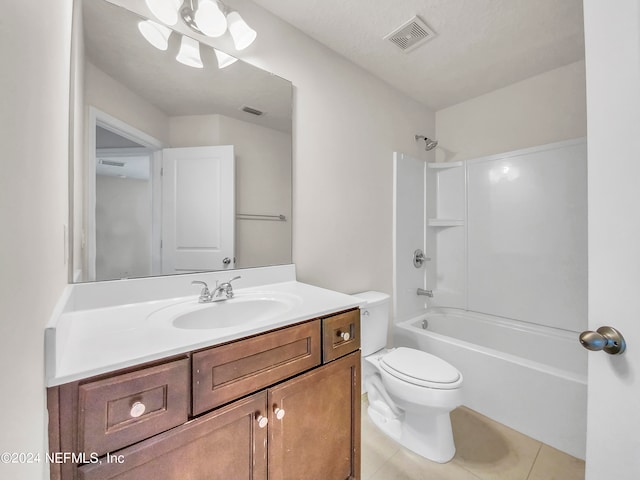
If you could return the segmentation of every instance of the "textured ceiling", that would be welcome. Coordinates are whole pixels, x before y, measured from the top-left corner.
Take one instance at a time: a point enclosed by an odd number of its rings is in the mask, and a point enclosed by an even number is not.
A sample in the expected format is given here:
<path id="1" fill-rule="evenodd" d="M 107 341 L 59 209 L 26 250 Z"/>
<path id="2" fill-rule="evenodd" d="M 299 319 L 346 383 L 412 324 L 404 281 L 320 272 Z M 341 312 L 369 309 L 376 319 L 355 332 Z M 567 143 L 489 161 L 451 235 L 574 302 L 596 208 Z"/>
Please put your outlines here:
<path id="1" fill-rule="evenodd" d="M 449 106 L 567 64 L 584 59 L 584 44 L 582 0 L 303 0 L 252 0 L 257 4 L 294 26 L 341 55 L 434 110 Z M 382 38 L 417 14 L 436 32 L 436 37 L 407 54 Z"/>

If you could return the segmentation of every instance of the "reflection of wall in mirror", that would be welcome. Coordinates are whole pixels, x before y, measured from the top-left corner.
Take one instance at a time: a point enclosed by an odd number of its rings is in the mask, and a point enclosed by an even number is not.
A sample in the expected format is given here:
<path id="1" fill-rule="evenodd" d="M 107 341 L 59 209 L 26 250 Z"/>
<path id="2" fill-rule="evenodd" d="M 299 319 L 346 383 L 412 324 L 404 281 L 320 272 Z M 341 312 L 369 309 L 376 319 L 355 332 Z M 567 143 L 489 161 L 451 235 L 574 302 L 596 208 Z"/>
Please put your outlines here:
<path id="1" fill-rule="evenodd" d="M 285 215 L 287 221 L 251 220 L 236 220 L 236 268 L 291 263 L 291 134 L 221 115 L 202 115 L 169 117 L 138 95 L 87 61 L 85 68 L 86 83 L 85 92 L 85 104 L 96 108 L 154 137 L 166 145 L 173 147 L 218 145 L 234 145 L 236 158 L 236 213 Z"/>
<path id="2" fill-rule="evenodd" d="M 171 143 L 174 147 L 189 146 L 205 146 L 215 137 L 220 144 L 234 145 L 236 161 L 236 212 L 243 214 L 285 215 L 288 221 L 257 220 L 237 219 L 236 224 L 236 267 L 241 268 L 262 265 L 284 264 L 291 262 L 291 134 L 220 115 L 189 116 L 172 117 L 170 121 Z"/>

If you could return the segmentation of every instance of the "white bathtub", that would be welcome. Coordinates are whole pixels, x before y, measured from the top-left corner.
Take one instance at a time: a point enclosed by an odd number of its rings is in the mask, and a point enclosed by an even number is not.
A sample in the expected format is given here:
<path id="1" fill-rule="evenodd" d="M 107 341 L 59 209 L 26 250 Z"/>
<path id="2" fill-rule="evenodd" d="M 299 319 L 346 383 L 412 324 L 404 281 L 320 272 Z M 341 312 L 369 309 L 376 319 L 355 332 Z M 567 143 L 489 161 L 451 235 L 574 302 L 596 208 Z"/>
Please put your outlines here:
<path id="1" fill-rule="evenodd" d="M 576 333 L 455 309 L 434 309 L 421 316 L 396 324 L 394 328 L 394 345 L 413 347 L 439 356 L 460 370 L 464 377 L 463 391 L 464 405 L 516 430 L 574 456 L 584 459 L 586 444 L 587 364 L 586 351 L 579 344 Z M 426 319 L 427 329 L 422 328 Z"/>

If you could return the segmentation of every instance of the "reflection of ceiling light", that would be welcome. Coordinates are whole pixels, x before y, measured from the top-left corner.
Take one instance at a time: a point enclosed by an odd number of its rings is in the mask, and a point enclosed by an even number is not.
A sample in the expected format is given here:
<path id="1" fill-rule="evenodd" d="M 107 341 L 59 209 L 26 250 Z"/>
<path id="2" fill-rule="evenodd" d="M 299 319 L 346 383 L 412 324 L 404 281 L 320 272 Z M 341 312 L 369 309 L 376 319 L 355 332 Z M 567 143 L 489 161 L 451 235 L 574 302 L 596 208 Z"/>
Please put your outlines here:
<path id="1" fill-rule="evenodd" d="M 177 61 L 191 67 L 198 68 L 203 68 L 203 64 L 200 57 L 199 46 L 199 42 L 187 36 L 183 36 L 181 42 L 180 50 L 176 58 Z"/>
<path id="2" fill-rule="evenodd" d="M 151 20 L 138 22 L 138 29 L 147 41 L 157 49 L 165 51 L 168 47 L 168 39 L 172 31 L 172 30 Z"/>
<path id="3" fill-rule="evenodd" d="M 242 50 L 248 47 L 255 39 L 257 35 L 256 31 L 250 28 L 246 22 L 242 18 L 239 13 L 235 11 L 231 11 L 227 16 L 228 25 L 229 31 L 232 37 L 237 50 Z"/>
<path id="4" fill-rule="evenodd" d="M 197 27 L 202 33 L 210 37 L 218 37 L 224 34 L 227 29 L 227 21 L 216 0 L 200 0 L 197 9 L 194 13 L 194 20 Z"/>
<path id="5" fill-rule="evenodd" d="M 163 25 L 151 20 L 142 21 L 137 25 L 140 32 L 148 42 L 156 48 L 165 51 L 169 48 L 169 37 L 173 31 L 165 25 L 175 25 L 180 17 L 185 25 L 197 33 L 211 37 L 218 37 L 229 31 L 236 49 L 243 50 L 253 43 L 258 34 L 243 19 L 237 11 L 232 11 L 219 0 L 145 0 L 146 5 L 155 17 L 165 24 Z M 188 37 L 182 37 L 179 53 L 175 56 L 178 61 L 186 65 L 197 68 L 204 68 L 203 62 L 200 57 L 199 44 L 196 40 Z M 224 68 L 238 61 L 235 57 L 214 49 L 217 59 L 219 68 Z"/>
<path id="6" fill-rule="evenodd" d="M 182 2 L 181 0 L 145 0 L 145 2 L 150 11 L 161 21 L 167 25 L 176 25 L 178 18 L 178 10 Z"/>
<path id="7" fill-rule="evenodd" d="M 217 59 L 218 63 L 218 67 L 221 69 L 226 67 L 236 62 L 238 59 L 234 57 L 216 49 L 214 49 Z"/>
<path id="8" fill-rule="evenodd" d="M 490 182 L 495 184 L 504 181 L 513 181 L 519 178 L 520 174 L 519 169 L 515 167 L 509 163 L 504 163 L 493 168 L 489 172 L 489 178 Z"/>

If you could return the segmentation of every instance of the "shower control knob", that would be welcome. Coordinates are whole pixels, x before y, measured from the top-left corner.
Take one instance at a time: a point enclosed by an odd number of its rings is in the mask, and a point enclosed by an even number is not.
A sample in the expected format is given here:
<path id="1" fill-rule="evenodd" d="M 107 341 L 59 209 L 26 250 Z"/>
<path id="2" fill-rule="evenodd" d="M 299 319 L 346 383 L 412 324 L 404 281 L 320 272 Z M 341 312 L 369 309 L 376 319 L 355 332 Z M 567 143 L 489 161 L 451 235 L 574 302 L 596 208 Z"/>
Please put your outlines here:
<path id="1" fill-rule="evenodd" d="M 425 262 L 429 261 L 432 259 L 430 258 L 425 256 L 424 252 L 420 249 L 416 249 L 414 252 L 413 257 L 413 264 L 415 268 L 421 268 Z"/>
<path id="2" fill-rule="evenodd" d="M 583 347 L 592 351 L 598 351 L 603 350 L 607 353 L 613 355 L 618 355 L 623 353 L 626 348 L 626 343 L 624 338 L 621 333 L 612 327 L 607 326 L 603 326 L 594 331 L 585 331 L 580 334 L 579 340 Z"/>

